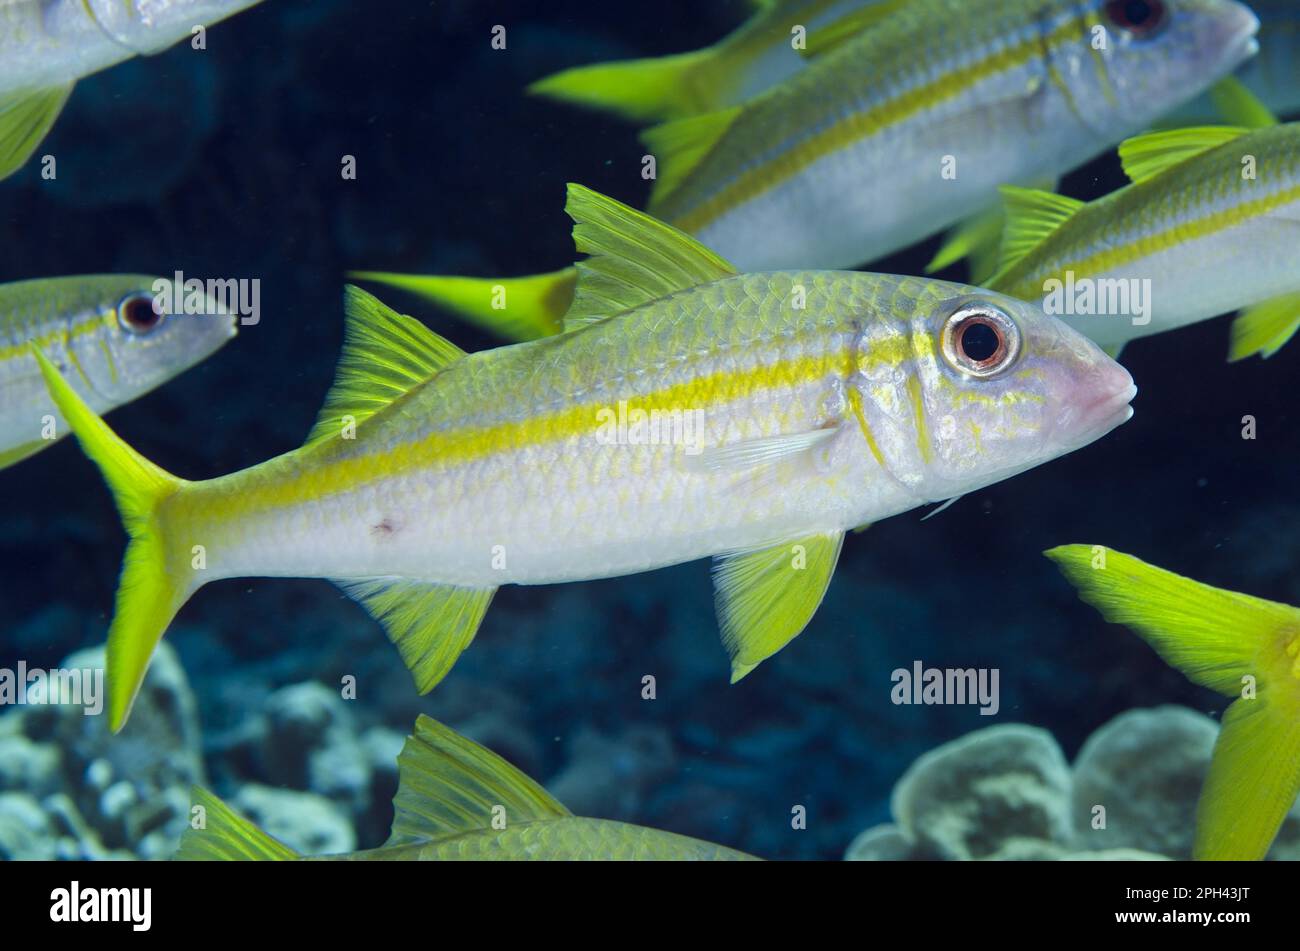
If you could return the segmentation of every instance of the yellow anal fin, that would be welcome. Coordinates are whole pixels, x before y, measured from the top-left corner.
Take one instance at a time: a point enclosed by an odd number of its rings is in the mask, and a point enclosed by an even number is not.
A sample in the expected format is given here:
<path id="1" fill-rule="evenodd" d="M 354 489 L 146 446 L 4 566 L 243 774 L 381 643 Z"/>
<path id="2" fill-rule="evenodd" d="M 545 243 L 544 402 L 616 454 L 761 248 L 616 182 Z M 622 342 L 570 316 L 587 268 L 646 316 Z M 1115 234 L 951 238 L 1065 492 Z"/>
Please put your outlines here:
<path id="1" fill-rule="evenodd" d="M 74 86 L 70 84 L 33 91 L 21 91 L 0 96 L 0 180 L 8 177 L 21 168 L 44 139 L 60 114 Z"/>
<path id="2" fill-rule="evenodd" d="M 201 787 L 195 786 L 191 790 L 191 821 L 183 833 L 174 859 L 184 861 L 279 861 L 296 859 L 300 855 L 259 828 L 251 821 L 237 813 L 218 797 Z"/>
<path id="3" fill-rule="evenodd" d="M 564 317 L 573 301 L 577 279 L 577 268 L 569 267 L 554 272 L 511 278 L 478 278 L 458 276 L 423 275 L 382 272 L 350 272 L 350 278 L 380 283 L 405 291 L 458 315 L 472 324 L 513 342 L 527 341 L 557 334 L 562 331 Z"/>
<path id="4" fill-rule="evenodd" d="M 413 318 L 396 313 L 370 294 L 353 286 L 345 288 L 345 308 L 347 319 L 344 344 L 334 384 L 306 441 L 310 444 L 340 436 L 347 425 L 355 425 L 381 411 L 464 355 L 464 351 L 442 338 Z"/>
<path id="5" fill-rule="evenodd" d="M 428 716 L 420 715 L 398 758 L 398 787 L 394 802 L 394 821 L 387 847 L 431 840 L 492 827 L 495 821 L 510 824 L 560 819 L 572 814 L 534 780 L 493 752 L 460 735 Z"/>
<path id="6" fill-rule="evenodd" d="M 1131 556 L 1099 546 L 1067 545 L 1046 552 L 1081 595 L 1109 621 L 1127 625 L 1152 646 L 1162 658 L 1194 682 L 1235 699 L 1225 715 L 1199 806 L 1194 856 L 1207 859 L 1258 859 L 1264 856 L 1300 790 L 1300 608 L 1213 587 L 1149 565 Z"/>
<path id="7" fill-rule="evenodd" d="M 1202 126 L 1152 132 L 1131 138 L 1121 143 L 1118 150 L 1124 171 L 1133 183 L 1146 181 L 1196 156 L 1246 135 L 1250 130 L 1242 127 Z"/>
<path id="8" fill-rule="evenodd" d="M 683 183 L 733 125 L 744 109 L 740 105 L 726 109 L 668 122 L 651 128 L 642 133 L 641 140 L 656 158 L 656 179 L 651 194 L 648 207 L 652 211 Z"/>
<path id="9" fill-rule="evenodd" d="M 736 274 L 732 266 L 689 235 L 644 213 L 584 187 L 570 183 L 565 210 L 575 223 L 573 234 L 577 251 L 591 256 L 577 265 L 578 278 L 573 303 L 565 317 L 566 332 L 593 323 L 669 294 Z"/>
<path id="10" fill-rule="evenodd" d="M 1210 90 L 1210 95 L 1216 109 L 1225 121 L 1234 126 L 1249 128 L 1260 128 L 1278 125 L 1278 119 L 1266 105 L 1238 78 L 1230 75 L 1218 81 Z"/>
<path id="11" fill-rule="evenodd" d="M 723 641 L 732 661 L 732 683 L 736 682 L 802 632 L 820 605 L 836 565 L 843 538 L 842 531 L 793 540 L 767 548 L 716 556 L 714 566 L 715 604 Z"/>
<path id="12" fill-rule="evenodd" d="M 1257 354 L 1265 358 L 1270 357 L 1278 352 L 1300 328 L 1300 294 L 1291 294 L 1269 300 L 1244 309 L 1232 323 L 1229 362 L 1235 362 Z"/>
<path id="13" fill-rule="evenodd" d="M 348 595 L 359 602 L 384 629 L 410 671 L 421 695 L 429 692 L 442 680 L 475 636 L 497 588 L 470 588 L 401 579 L 380 579 L 335 580 Z"/>
<path id="14" fill-rule="evenodd" d="M 812 59 L 840 48 L 884 20 L 905 5 L 908 0 L 873 0 L 864 3 L 833 22 L 808 30 L 806 48 L 800 51 L 803 56 Z"/>

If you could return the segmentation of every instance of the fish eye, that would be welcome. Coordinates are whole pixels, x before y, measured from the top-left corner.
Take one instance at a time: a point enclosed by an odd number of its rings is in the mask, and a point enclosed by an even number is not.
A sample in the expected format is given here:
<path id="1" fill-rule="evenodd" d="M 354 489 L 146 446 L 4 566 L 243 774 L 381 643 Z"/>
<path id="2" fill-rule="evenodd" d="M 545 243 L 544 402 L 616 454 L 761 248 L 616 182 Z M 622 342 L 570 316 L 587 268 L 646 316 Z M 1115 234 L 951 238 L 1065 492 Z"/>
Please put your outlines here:
<path id="1" fill-rule="evenodd" d="M 1105 16 L 1114 27 L 1138 39 L 1146 39 L 1152 37 L 1164 27 L 1168 20 L 1168 6 L 1164 0 L 1108 0 L 1104 6 Z"/>
<path id="2" fill-rule="evenodd" d="M 151 295 L 140 293 L 127 294 L 117 305 L 118 323 L 128 332 L 135 335 L 144 335 L 152 332 L 162 323 L 164 316 Z"/>
<path id="3" fill-rule="evenodd" d="M 941 348 L 947 362 L 962 373 L 979 378 L 988 378 L 1000 374 L 1014 362 L 1020 351 L 1020 331 L 1014 320 L 998 307 L 986 302 L 974 302 L 960 306 L 947 320 L 942 331 Z"/>

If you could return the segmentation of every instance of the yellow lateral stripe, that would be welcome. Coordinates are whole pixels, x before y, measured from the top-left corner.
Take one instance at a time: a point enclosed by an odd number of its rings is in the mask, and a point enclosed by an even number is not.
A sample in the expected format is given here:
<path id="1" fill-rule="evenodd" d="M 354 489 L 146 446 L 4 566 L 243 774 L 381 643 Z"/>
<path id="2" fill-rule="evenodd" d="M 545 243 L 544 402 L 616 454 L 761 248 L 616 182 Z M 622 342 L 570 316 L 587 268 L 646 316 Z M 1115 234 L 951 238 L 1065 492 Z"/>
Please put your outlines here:
<path id="1" fill-rule="evenodd" d="M 1092 254 L 1078 261 L 1057 266 L 1043 280 L 1073 272 L 1076 279 L 1093 277 L 1173 247 L 1211 236 L 1253 218 L 1260 217 L 1280 207 L 1300 200 L 1300 184 L 1262 198 L 1237 203 L 1229 207 L 1202 217 L 1174 222 L 1166 228 Z M 1040 293 L 1040 281 L 1026 277 L 1025 282 L 1012 292 L 1016 296 L 1025 297 L 1024 290 L 1034 281 L 1031 296 Z"/>
<path id="2" fill-rule="evenodd" d="M 226 516 L 300 503 L 415 471 L 438 472 L 496 455 L 551 444 L 596 432 L 603 425 L 596 414 L 606 405 L 587 403 L 548 414 L 475 429 L 431 433 L 416 441 L 399 444 L 381 454 L 324 460 L 311 469 L 234 494 L 221 504 L 221 513 Z M 628 411 L 669 412 L 734 402 L 766 392 L 792 388 L 833 375 L 842 376 L 850 360 L 861 366 L 862 354 L 851 350 L 856 344 L 847 341 L 842 347 L 819 355 L 802 357 L 746 369 L 722 371 L 639 396 L 615 397 L 626 401 Z M 885 346 L 878 361 L 905 359 L 896 346 Z"/>
<path id="3" fill-rule="evenodd" d="M 908 90 L 868 110 L 852 113 L 823 131 L 799 142 L 781 156 L 762 166 L 750 170 L 686 213 L 672 217 L 672 224 L 693 234 L 730 210 L 756 198 L 799 173 L 826 155 L 960 95 L 968 87 L 991 76 L 1018 68 L 1039 55 L 1044 44 L 1043 37 L 1031 37 L 1014 47 L 989 53 L 982 59 L 940 77 L 927 85 Z M 1057 28 L 1046 39 L 1047 49 L 1053 50 L 1066 38 L 1077 36 L 1086 23 L 1086 18 L 1078 17 Z"/>

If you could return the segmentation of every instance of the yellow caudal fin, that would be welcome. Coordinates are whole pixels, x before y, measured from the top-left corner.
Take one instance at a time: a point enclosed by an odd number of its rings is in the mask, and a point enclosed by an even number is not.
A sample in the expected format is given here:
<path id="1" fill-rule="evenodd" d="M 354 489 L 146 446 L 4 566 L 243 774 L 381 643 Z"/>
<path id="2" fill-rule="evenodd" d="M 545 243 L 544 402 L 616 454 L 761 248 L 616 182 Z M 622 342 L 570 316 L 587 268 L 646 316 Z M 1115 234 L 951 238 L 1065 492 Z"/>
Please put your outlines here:
<path id="1" fill-rule="evenodd" d="M 112 492 L 129 538 L 107 645 L 107 685 L 110 728 L 116 733 L 125 724 L 156 646 L 178 610 L 200 585 L 190 567 L 189 551 L 172 551 L 160 525 L 160 510 L 167 501 L 191 484 L 176 478 L 136 453 L 89 408 L 44 355 L 32 348 L 54 402 L 69 423 L 85 452 L 99 467 Z"/>
<path id="2" fill-rule="evenodd" d="M 715 110 L 725 103 L 728 92 L 726 64 L 713 47 L 671 56 L 602 63 L 568 69 L 532 83 L 528 88 L 529 93 L 551 99 L 611 113 L 638 124 L 646 124 L 672 120 Z"/>
<path id="3" fill-rule="evenodd" d="M 1226 712 L 1198 807 L 1194 854 L 1197 859 L 1263 859 L 1300 790 L 1300 609 L 1199 583 L 1100 546 L 1068 545 L 1046 552 L 1085 600 L 1111 622 L 1129 626 L 1192 681 L 1235 699 Z"/>
<path id="4" fill-rule="evenodd" d="M 191 788 L 192 803 L 189 826 L 182 835 L 174 860 L 185 861 L 280 861 L 298 858 L 298 853 L 266 833 L 249 820 L 235 812 L 217 796 L 197 785 Z"/>
<path id="5" fill-rule="evenodd" d="M 572 303 L 577 279 L 577 269 L 570 267 L 552 272 L 513 278 L 478 278 L 455 276 L 422 275 L 367 271 L 349 273 L 353 279 L 379 283 L 405 291 L 432 303 L 491 333 L 513 342 L 537 339 L 562 332 L 564 317 Z"/>

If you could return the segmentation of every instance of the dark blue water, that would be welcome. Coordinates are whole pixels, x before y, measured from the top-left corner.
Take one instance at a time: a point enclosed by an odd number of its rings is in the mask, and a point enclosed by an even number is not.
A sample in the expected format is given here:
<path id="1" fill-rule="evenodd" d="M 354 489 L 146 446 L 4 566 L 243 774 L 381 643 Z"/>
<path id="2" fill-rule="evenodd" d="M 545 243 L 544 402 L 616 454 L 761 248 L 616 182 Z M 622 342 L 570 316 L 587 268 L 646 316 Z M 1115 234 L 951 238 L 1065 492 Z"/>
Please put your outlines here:
<path id="1" fill-rule="evenodd" d="M 205 587 L 184 609 L 169 634 L 195 689 L 211 780 L 224 796 L 250 781 L 276 785 L 277 770 L 228 742 L 276 688 L 357 676 L 356 721 L 404 732 L 423 711 L 488 742 L 544 783 L 561 776 L 572 808 L 711 839 L 771 858 L 837 858 L 856 831 L 887 818 L 890 787 L 917 754 L 993 720 L 1046 727 L 1071 755 L 1087 734 L 1123 709 L 1176 701 L 1213 713 L 1222 703 L 1163 664 L 1140 640 L 1085 608 L 1039 552 L 1065 542 L 1103 543 L 1213 584 L 1300 603 L 1295 390 L 1300 348 L 1229 367 L 1226 319 L 1134 344 L 1124 357 L 1140 388 L 1135 419 L 1093 447 L 963 499 L 932 521 L 909 513 L 849 538 L 824 606 L 803 636 L 735 687 L 716 630 L 706 562 L 597 584 L 501 590 L 475 642 L 440 689 L 420 699 L 379 627 L 325 581 L 235 580 Z M 577 62 L 680 51 L 709 43 L 745 15 L 745 3 L 630 4 L 470 2 L 275 0 L 210 29 L 206 53 L 181 48 L 111 70 L 79 86 L 47 149 L 60 157 L 60 179 L 42 183 L 32 168 L 0 188 L 0 280 L 109 270 L 260 278 L 262 321 L 205 364 L 113 415 L 113 426 L 146 456 L 187 479 L 222 475 L 296 447 L 307 434 L 332 377 L 342 334 L 341 290 L 347 268 L 493 275 L 544 271 L 572 261 L 563 183 L 576 180 L 638 206 L 646 197 L 635 130 L 616 122 L 522 96 L 527 81 Z M 70 650 L 103 642 L 125 537 L 99 474 L 70 441 L 0 475 L 0 666 L 58 663 Z M 1000 668 L 1003 705 L 995 719 L 971 707 L 894 706 L 890 672 L 920 659 L 928 666 Z M 395 293 L 390 299 L 471 351 L 495 342 Z M 1122 184 L 1112 159 L 1071 175 L 1068 192 L 1089 199 Z M 932 240 L 875 268 L 916 274 L 935 248 Z M 377 845 L 386 816 L 379 801 L 359 844 Z M 489 48 L 494 23 L 508 26 L 508 50 Z M 357 156 L 357 180 L 340 178 L 342 156 Z M 640 699 L 643 676 L 657 678 L 657 700 Z M 807 807 L 808 829 L 791 829 L 793 806 Z M 1245 414 L 1258 419 L 1258 439 L 1240 437 Z"/>

